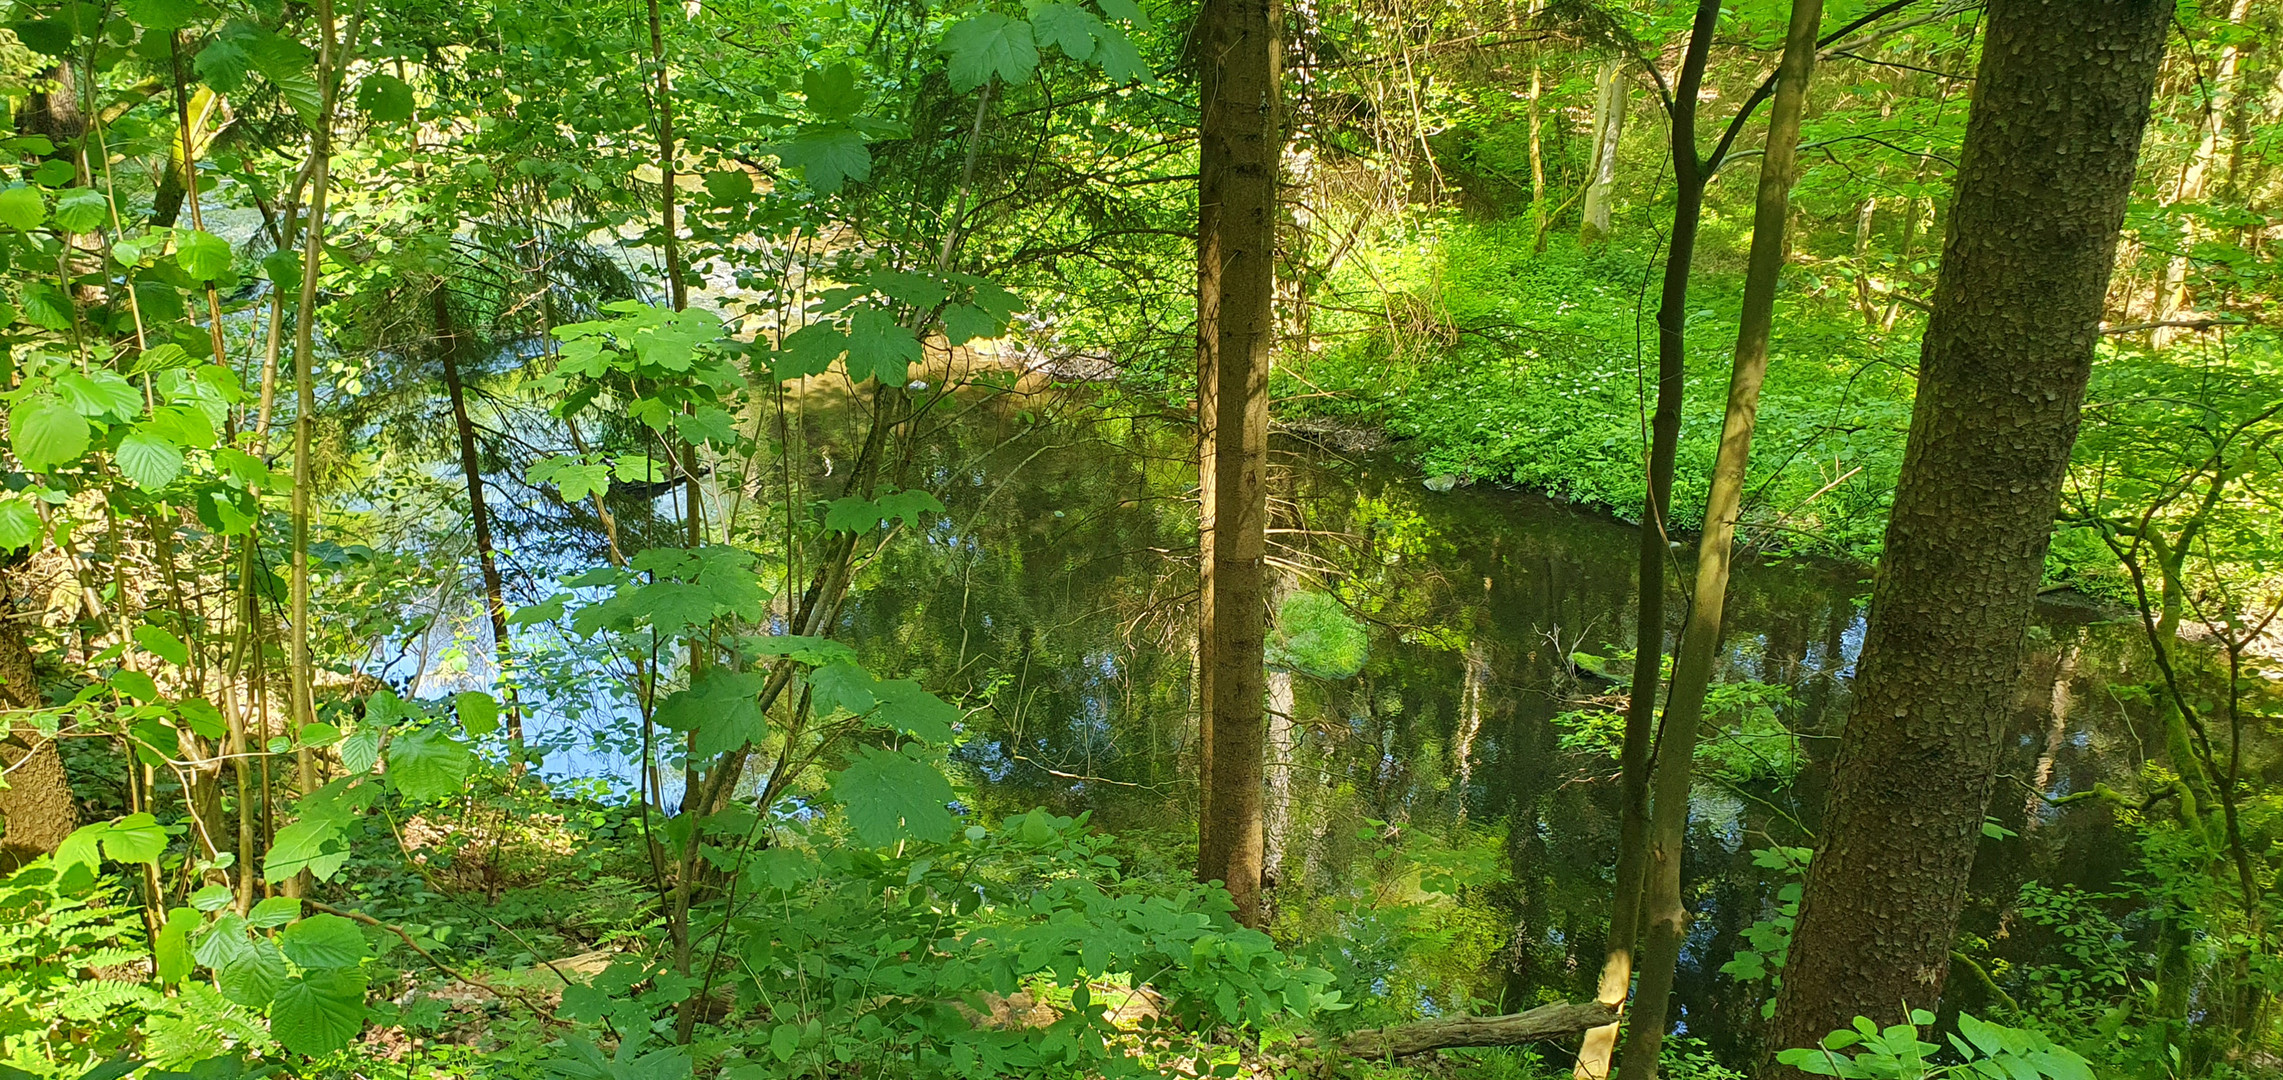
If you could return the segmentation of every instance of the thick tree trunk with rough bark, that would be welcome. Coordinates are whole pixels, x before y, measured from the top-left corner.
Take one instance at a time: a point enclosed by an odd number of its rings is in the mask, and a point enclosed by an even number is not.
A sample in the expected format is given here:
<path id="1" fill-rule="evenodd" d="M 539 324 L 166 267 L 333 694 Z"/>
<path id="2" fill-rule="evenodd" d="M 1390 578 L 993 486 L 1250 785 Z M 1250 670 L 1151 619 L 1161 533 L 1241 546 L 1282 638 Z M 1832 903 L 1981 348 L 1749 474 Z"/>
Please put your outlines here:
<path id="1" fill-rule="evenodd" d="M 2173 5 L 2169 0 L 1993 0 L 1919 375 L 1918 395 L 1873 600 L 1852 715 L 1842 737 L 1823 828 L 1767 1043 L 1770 1051 L 1810 1045 L 1858 1015 L 1893 1024 L 1907 1008 L 1931 1008 L 1941 993 L 2020 664 L 2022 643 L 2074 438 L 2117 242 Z M 1797 1077 L 1796 1070 L 1775 1067 L 1762 1075 Z"/>
<path id="2" fill-rule="evenodd" d="M 1224 881 L 1236 903 L 1238 920 L 1256 926 L 1260 919 L 1265 722 L 1267 384 L 1274 336 L 1275 211 L 1280 147 L 1278 21 L 1275 0 L 1208 0 L 1197 28 L 1201 92 L 1199 270 L 1200 399 L 1203 552 L 1200 638 L 1204 664 L 1203 774 L 1198 877 Z"/>
<path id="3" fill-rule="evenodd" d="M 30 726 L 14 723 L 12 717 L 0 724 L 0 770 L 4 770 L 5 788 L 0 788 L 0 870 L 52 852 L 77 826 L 77 810 L 56 743 Z M 0 711 L 11 712 L 36 708 L 41 703 L 23 623 L 6 596 L 0 596 Z"/>

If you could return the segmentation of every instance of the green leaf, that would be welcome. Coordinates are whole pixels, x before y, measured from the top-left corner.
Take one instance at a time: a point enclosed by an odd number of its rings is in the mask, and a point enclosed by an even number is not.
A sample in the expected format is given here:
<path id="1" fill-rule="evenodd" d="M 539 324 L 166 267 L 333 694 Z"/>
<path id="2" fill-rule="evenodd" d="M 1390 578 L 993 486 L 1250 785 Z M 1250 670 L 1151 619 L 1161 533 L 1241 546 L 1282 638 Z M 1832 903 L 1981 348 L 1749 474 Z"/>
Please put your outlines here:
<path id="1" fill-rule="evenodd" d="M 845 121 L 854 116 L 864 105 L 864 94 L 857 88 L 855 71 L 848 63 L 838 63 L 826 68 L 811 70 L 803 74 L 802 83 L 809 110 L 819 118 L 830 121 Z"/>
<path id="2" fill-rule="evenodd" d="M 164 853 L 168 843 L 168 836 L 163 826 L 150 813 L 133 813 L 108 824 L 101 836 L 101 844 L 104 855 L 114 861 L 132 863 L 156 863 Z"/>
<path id="3" fill-rule="evenodd" d="M 277 987 L 271 1006 L 272 1033 L 287 1050 L 309 1056 L 325 1055 L 345 1048 L 363 1028 L 365 977 L 357 971 L 320 970 L 289 978 Z"/>
<path id="4" fill-rule="evenodd" d="M 867 307 L 854 314 L 849 333 L 847 367 L 850 380 L 860 383 L 867 378 L 878 378 L 883 385 L 900 387 L 909 380 L 909 366 L 923 359 L 922 347 L 911 331 L 899 323 L 894 314 L 885 308 Z"/>
<path id="5" fill-rule="evenodd" d="M 880 725 L 932 744 L 942 745 L 951 742 L 953 727 L 963 716 L 958 708 L 921 688 L 917 682 L 910 680 L 882 680 L 870 688 L 879 705 L 871 718 Z"/>
<path id="6" fill-rule="evenodd" d="M 689 688 L 674 692 L 661 703 L 655 716 L 659 723 L 674 730 L 697 732 L 693 753 L 709 758 L 765 738 L 767 721 L 757 701 L 768 680 L 763 673 L 734 671 L 716 667 L 703 672 Z"/>
<path id="7" fill-rule="evenodd" d="M 144 649 L 178 666 L 185 665 L 189 662 L 189 651 L 187 646 L 171 632 L 156 626 L 146 624 L 137 627 L 132 633 L 133 639 Z"/>
<path id="8" fill-rule="evenodd" d="M 1111 82 L 1121 85 L 1136 82 L 1147 84 L 1155 82 L 1154 75 L 1128 36 L 1115 26 L 1103 25 L 1098 30 L 1097 47 L 1094 59 Z"/>
<path id="9" fill-rule="evenodd" d="M 267 929 L 285 925 L 300 917 L 302 905 L 298 898 L 280 896 L 267 898 L 254 905 L 247 917 L 248 924 L 256 928 Z"/>
<path id="10" fill-rule="evenodd" d="M 233 952 L 220 963 L 209 963 L 215 972 L 219 989 L 225 998 L 250 1008 L 263 1008 L 270 1004 L 286 981 L 288 970 L 283 957 L 276 945 L 266 940 L 246 942 L 243 951 Z"/>
<path id="11" fill-rule="evenodd" d="M 181 474 L 184 464 L 184 454 L 178 446 L 139 427 L 127 435 L 114 455 L 114 460 L 122 475 L 146 492 L 161 490 Z"/>
<path id="12" fill-rule="evenodd" d="M 498 728 L 499 704 L 491 695 L 480 691 L 465 691 L 455 696 L 455 707 L 464 728 L 471 737 L 481 738 L 492 733 Z"/>
<path id="13" fill-rule="evenodd" d="M 352 774 L 368 774 L 379 755 L 381 735 L 377 728 L 365 727 L 343 739 L 338 749 L 345 769 Z"/>
<path id="14" fill-rule="evenodd" d="M 304 969 L 353 968 L 367 958 L 369 950 L 363 935 L 354 922 L 339 915 L 319 914 L 288 925 L 278 940 L 286 958 Z"/>
<path id="15" fill-rule="evenodd" d="M 837 660 L 819 667 L 810 674 L 810 682 L 813 708 L 818 716 L 830 716 L 837 710 L 856 715 L 867 714 L 879 704 L 874 691 L 877 681 L 870 673 L 851 661 Z"/>
<path id="16" fill-rule="evenodd" d="M 146 29 L 164 34 L 183 29 L 212 16 L 211 10 L 195 0 L 124 0 L 123 9 L 136 24 Z"/>
<path id="17" fill-rule="evenodd" d="M 228 906 L 232 901 L 234 895 L 228 885 L 211 884 L 194 891 L 190 897 L 190 902 L 195 909 L 202 912 L 213 912 Z"/>
<path id="18" fill-rule="evenodd" d="M 96 231 L 109 219 L 111 206 L 101 192 L 91 188 L 74 188 L 59 194 L 54 211 L 54 218 L 57 228 L 67 233 L 88 233 Z"/>
<path id="19" fill-rule="evenodd" d="M 85 418 L 69 405 L 53 397 L 29 397 L 18 403 L 9 413 L 10 446 L 20 462 L 30 471 L 43 472 L 76 460 L 84 454 L 89 444 L 90 428 Z"/>
<path id="20" fill-rule="evenodd" d="M 227 39 L 217 39 L 200 51 L 194 60 L 194 66 L 200 79 L 215 90 L 227 94 L 241 89 L 251 68 L 251 56 L 237 44 Z"/>
<path id="21" fill-rule="evenodd" d="M 453 738 L 440 727 L 430 726 L 399 735 L 390 741 L 387 748 L 387 774 L 400 793 L 411 802 L 428 802 L 449 797 L 463 791 L 473 763 L 468 747 Z"/>
<path id="22" fill-rule="evenodd" d="M 791 140 L 776 144 L 773 148 L 782 165 L 800 169 L 809 186 L 818 192 L 828 194 L 838 191 L 846 180 L 868 180 L 872 161 L 870 152 L 861 134 L 845 124 L 805 125 Z"/>
<path id="23" fill-rule="evenodd" d="M 230 271 L 234 262 L 234 253 L 230 245 L 221 238 L 199 230 L 178 229 L 176 233 L 174 258 L 178 266 L 193 279 L 203 281 L 221 278 Z"/>
<path id="24" fill-rule="evenodd" d="M 31 323 L 53 331 L 66 331 L 72 327 L 75 307 L 72 299 L 51 283 L 43 281 L 22 286 L 20 297 L 22 304 L 22 317 Z"/>
<path id="25" fill-rule="evenodd" d="M 55 387 L 60 397 L 82 416 L 95 420 L 124 421 L 137 415 L 142 409 L 144 398 L 133 384 L 117 373 L 104 370 L 95 370 L 87 373 L 65 372 L 55 377 Z"/>
<path id="26" fill-rule="evenodd" d="M 305 817 L 277 830 L 272 846 L 264 854 L 263 880 L 273 883 L 283 881 L 306 869 L 320 880 L 329 880 L 350 857 L 344 841 L 345 821 L 327 817 Z"/>
<path id="27" fill-rule="evenodd" d="M 44 529 L 36 508 L 29 500 L 13 495 L 0 496 L 0 549 L 11 550 L 32 546 L 38 541 Z"/>
<path id="28" fill-rule="evenodd" d="M 139 702 L 148 704 L 159 700 L 160 694 L 152 677 L 139 671 L 124 669 L 114 674 L 110 680 L 113 690 Z"/>
<path id="29" fill-rule="evenodd" d="M 155 973 L 160 982 L 171 985 L 179 982 L 190 975 L 194 967 L 190 944 L 190 934 L 202 921 L 199 913 L 191 908 L 184 907 L 172 909 L 153 943 Z"/>
<path id="30" fill-rule="evenodd" d="M 815 322 L 800 328 L 782 338 L 771 355 L 770 374 L 779 381 L 788 381 L 824 373 L 848 348 L 848 338 L 836 324 L 829 322 Z"/>
<path id="31" fill-rule="evenodd" d="M 949 27 L 940 48 L 949 57 L 948 72 L 954 91 L 964 93 L 980 87 L 995 75 L 1008 83 L 1020 83 L 1028 80 L 1036 69 L 1039 59 L 1030 23 L 986 10 Z"/>
<path id="32" fill-rule="evenodd" d="M 833 797 L 841 803 L 858 838 L 870 846 L 886 847 L 906 838 L 930 841 L 949 839 L 957 822 L 947 805 L 956 798 L 949 782 L 936 766 L 906 753 L 862 746 L 855 760 L 832 780 Z"/>
<path id="33" fill-rule="evenodd" d="M 356 99 L 356 106 L 375 122 L 390 123 L 411 119 L 415 112 L 415 101 L 412 88 L 402 80 L 392 75 L 375 73 L 364 77 L 360 82 Z"/>
<path id="34" fill-rule="evenodd" d="M 29 231 L 44 223 L 46 216 L 45 203 L 38 189 L 24 186 L 16 186 L 0 192 L 0 224 L 22 231 Z"/>
<path id="35" fill-rule="evenodd" d="M 732 169 L 709 172 L 704 179 L 704 187 L 713 200 L 722 204 L 736 204 L 751 199 L 755 189 L 751 176 L 740 170 Z"/>
<path id="36" fill-rule="evenodd" d="M 672 419 L 674 428 L 684 441 L 693 445 L 710 443 L 721 447 L 735 442 L 734 418 L 726 410 L 717 406 L 707 405 L 698 408 L 692 412 L 675 414 Z"/>
<path id="37" fill-rule="evenodd" d="M 937 278 L 926 274 L 895 270 L 875 271 L 869 278 L 869 284 L 877 291 L 895 301 L 923 311 L 932 310 L 950 296 L 950 287 Z"/>
<path id="38" fill-rule="evenodd" d="M 1097 34 L 1103 29 L 1100 21 L 1083 9 L 1059 2 L 1049 2 L 1034 6 L 1030 13 L 1033 32 L 1038 44 L 1057 48 L 1072 60 L 1083 61 L 1093 56 Z"/>
<path id="39" fill-rule="evenodd" d="M 1112 18 L 1124 20 L 1141 29 L 1149 29 L 1150 19 L 1137 0 L 1097 0 L 1099 6 L 1104 13 Z"/>

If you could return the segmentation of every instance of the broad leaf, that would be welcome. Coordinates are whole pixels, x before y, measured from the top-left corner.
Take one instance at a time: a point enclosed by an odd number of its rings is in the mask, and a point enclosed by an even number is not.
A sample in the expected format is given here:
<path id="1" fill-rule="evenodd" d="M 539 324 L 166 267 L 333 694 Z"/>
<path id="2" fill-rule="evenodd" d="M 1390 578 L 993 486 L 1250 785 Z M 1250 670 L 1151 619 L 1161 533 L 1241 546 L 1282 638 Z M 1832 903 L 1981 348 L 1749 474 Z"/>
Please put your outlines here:
<path id="1" fill-rule="evenodd" d="M 429 802 L 462 793 L 473 764 L 472 756 L 467 745 L 453 738 L 441 727 L 429 726 L 396 736 L 387 744 L 387 776 L 406 799 L 415 802 Z"/>
<path id="2" fill-rule="evenodd" d="M 46 220 L 46 209 L 44 201 L 38 189 L 19 185 L 0 192 L 0 224 L 14 229 L 26 231 L 36 228 Z"/>
<path id="3" fill-rule="evenodd" d="M 461 720 L 464 730 L 472 737 L 480 738 L 490 734 L 498 728 L 499 703 L 489 694 L 479 691 L 466 691 L 455 696 L 455 709 Z"/>
<path id="4" fill-rule="evenodd" d="M 766 734 L 766 719 L 757 700 L 767 681 L 764 673 L 734 671 L 717 667 L 706 670 L 690 688 L 677 691 L 662 701 L 655 716 L 659 723 L 671 729 L 697 733 L 693 752 L 701 757 L 711 757 L 763 739 Z"/>
<path id="5" fill-rule="evenodd" d="M 276 990 L 271 1007 L 272 1033 L 289 1051 L 314 1057 L 345 1048 L 363 1027 L 365 978 L 359 971 L 319 970 L 286 979 Z"/>
<path id="6" fill-rule="evenodd" d="M 354 922 L 338 915 L 318 914 L 291 924 L 280 934 L 279 943 L 286 957 L 295 964 L 306 969 L 351 968 L 362 962 L 369 954 L 366 941 Z"/>
<path id="7" fill-rule="evenodd" d="M 123 476 L 144 491 L 156 491 L 165 487 L 181 474 L 184 464 L 184 454 L 177 445 L 139 428 L 127 435 L 114 455 L 114 461 Z"/>
<path id="8" fill-rule="evenodd" d="M 76 460 L 86 452 L 90 438 L 90 428 L 85 418 L 69 405 L 53 397 L 30 397 L 18 403 L 9 413 L 10 448 L 27 470 L 41 473 Z"/>
<path id="9" fill-rule="evenodd" d="M 1030 23 L 986 10 L 949 27 L 940 49 L 949 56 L 948 72 L 954 91 L 964 93 L 983 85 L 995 75 L 1008 83 L 1025 83 L 1036 69 L 1039 58 Z"/>
<path id="10" fill-rule="evenodd" d="M 176 231 L 176 248 L 174 257 L 177 264 L 191 278 L 202 281 L 220 278 L 230 270 L 234 260 L 231 246 L 219 237 L 199 230 L 184 229 Z"/>
<path id="11" fill-rule="evenodd" d="M 783 166 L 800 169 L 810 187 L 821 193 L 834 193 L 848 180 L 864 181 L 869 178 L 872 161 L 870 152 L 861 134 L 845 124 L 806 125 L 791 140 L 775 145 L 774 150 Z"/>
<path id="12" fill-rule="evenodd" d="M 849 767 L 835 776 L 832 783 L 834 797 L 842 805 L 859 840 L 874 847 L 886 847 L 905 839 L 939 841 L 949 838 L 957 822 L 947 805 L 956 798 L 949 782 L 936 766 L 906 753 L 864 746 Z"/>

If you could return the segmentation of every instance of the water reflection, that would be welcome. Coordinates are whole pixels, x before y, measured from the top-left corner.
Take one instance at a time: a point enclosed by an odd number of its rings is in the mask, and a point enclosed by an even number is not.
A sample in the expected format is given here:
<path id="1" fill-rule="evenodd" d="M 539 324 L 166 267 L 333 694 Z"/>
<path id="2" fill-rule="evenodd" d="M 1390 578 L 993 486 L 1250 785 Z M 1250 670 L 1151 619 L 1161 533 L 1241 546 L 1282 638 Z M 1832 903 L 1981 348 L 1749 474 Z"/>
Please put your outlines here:
<path id="1" fill-rule="evenodd" d="M 1572 654 L 1611 655 L 1631 641 L 1635 531 L 1625 524 L 1514 492 L 1471 487 L 1435 494 L 1391 454 L 1344 455 L 1280 437 L 1272 480 L 1272 556 L 1285 590 L 1338 588 L 1370 630 L 1369 660 L 1356 676 L 1333 681 L 1284 672 L 1271 682 L 1270 851 L 1280 917 L 1333 933 L 1369 933 L 1355 919 L 1322 923 L 1312 901 L 1369 879 L 1376 842 L 1357 838 L 1362 822 L 1447 836 L 1503 836 L 1504 883 L 1468 892 L 1480 969 L 1467 991 L 1506 1007 L 1589 993 L 1602 951 L 1616 830 L 1614 762 L 1563 748 L 1555 716 L 1605 688 Z M 944 494 L 950 523 L 885 554 L 871 586 L 850 601 L 844 629 L 874 664 L 984 704 L 957 758 L 972 769 L 986 807 L 1090 810 L 1104 828 L 1171 846 L 1170 867 L 1195 826 L 1193 434 L 1170 416 L 1105 419 L 1087 409 L 1009 398 L 975 406 L 919 451 L 914 467 Z M 1683 959 L 1676 1016 L 1724 1058 L 1744 1061 L 1766 992 L 1717 973 L 1753 922 L 1772 911 L 1773 872 L 1752 862 L 1754 848 L 1810 844 L 1863 632 L 1869 582 L 1857 568 L 1812 561 L 1757 561 L 1737 568 L 1719 678 L 1780 684 L 1792 692 L 1775 710 L 1805 764 L 1794 783 L 1700 782 L 1684 866 L 1695 923 Z M 2095 807 L 2056 813 L 2045 800 L 2138 770 L 2144 757 L 2121 705 L 2103 689 L 2135 666 L 2134 632 L 2082 607 L 2054 604 L 2041 610 L 1992 816 L 2019 836 L 1989 841 L 1977 870 L 1967 932 L 1990 935 L 2023 879 L 2112 887 L 2128 867 L 2134 847 Z M 1453 1008 L 1457 982 L 1418 990 L 1432 1008 Z M 1683 582 L 1667 581 L 1670 611 L 1682 611 Z"/>

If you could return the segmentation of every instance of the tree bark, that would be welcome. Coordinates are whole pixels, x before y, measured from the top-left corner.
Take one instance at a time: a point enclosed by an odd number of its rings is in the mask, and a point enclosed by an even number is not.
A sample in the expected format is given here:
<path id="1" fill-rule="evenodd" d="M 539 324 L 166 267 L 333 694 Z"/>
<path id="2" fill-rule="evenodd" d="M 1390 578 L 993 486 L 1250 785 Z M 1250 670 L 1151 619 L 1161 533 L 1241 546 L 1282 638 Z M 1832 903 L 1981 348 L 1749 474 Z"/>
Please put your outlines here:
<path id="1" fill-rule="evenodd" d="M 1583 202 L 1580 244 L 1589 247 L 1605 243 L 1611 231 L 1613 193 L 1618 154 L 1629 96 L 1629 87 L 1624 78 L 1622 60 L 1612 59 L 1603 64 L 1597 77 L 1596 96 L 1592 123 L 1594 134 L 1593 162 Z"/>
<path id="2" fill-rule="evenodd" d="M 1920 384 L 1872 605 L 1851 720 L 1843 732 L 1825 819 L 1767 1043 L 1770 1051 L 1810 1045 L 1860 1015 L 1885 1024 L 1936 1004 L 1943 984 L 2020 664 L 2021 648 L 2079 418 L 2118 237 L 2173 5 L 2169 0 L 1993 0 L 1920 369 Z M 1776 1066 L 1762 1075 L 1797 1077 L 1798 1071 Z"/>
<path id="3" fill-rule="evenodd" d="M 1339 1048 L 1347 1053 L 1371 1058 L 1399 1058 L 1449 1048 L 1509 1046 L 1568 1038 L 1609 1021 L 1615 1014 L 1613 1007 L 1595 1002 L 1550 1004 L 1521 1013 L 1487 1017 L 1452 1017 L 1431 1019 L 1352 1033 L 1339 1041 Z"/>
<path id="4" fill-rule="evenodd" d="M 1673 224 L 1658 312 L 1658 376 L 1638 551 L 1635 660 L 1620 756 L 1620 834 L 1607 948 L 1596 1001 L 1618 1009 L 1627 998 L 1639 925 L 1648 830 L 1648 792 L 1664 638 L 1664 579 L 1671 492 L 1680 423 L 1685 361 L 1685 324 L 1688 282 L 1705 189 L 1705 170 L 1696 147 L 1695 127 L 1698 96 L 1720 10 L 1719 0 L 1700 0 L 1674 92 L 1667 100 L 1676 195 Z M 1579 1080 L 1605 1079 L 1617 1032 L 1612 1023 L 1588 1034 L 1574 1071 Z"/>
<path id="5" fill-rule="evenodd" d="M 1200 398 L 1204 484 L 1201 644 L 1206 668 L 1203 799 L 1198 877 L 1224 882 L 1236 904 L 1238 921 L 1258 926 L 1261 908 L 1266 592 L 1265 572 L 1267 385 L 1274 335 L 1274 229 L 1280 139 L 1278 25 L 1275 0 L 1207 0 L 1198 28 L 1201 85 L 1199 271 Z"/>
<path id="6" fill-rule="evenodd" d="M 53 851 L 77 826 L 77 811 L 56 742 L 28 725 L 15 723 L 0 723 L 0 766 L 5 786 L 0 788 L 0 869 L 6 869 Z M 34 663 L 23 628 L 10 597 L 0 596 L 0 709 L 9 712 L 38 708 L 41 702 L 35 678 Z"/>
<path id="7" fill-rule="evenodd" d="M 308 175 L 311 187 L 293 350 L 297 410 L 293 431 L 294 461 L 290 513 L 291 537 L 289 604 L 292 633 L 289 656 L 290 717 L 285 734 L 299 742 L 299 729 L 315 720 L 313 694 L 313 662 L 309 644 L 315 628 L 310 623 L 309 547 L 312 533 L 314 416 L 316 405 L 313 366 L 315 311 L 323 254 L 332 149 L 330 128 L 339 57 L 331 0 L 317 0 L 322 42 L 316 68 L 323 87 L 319 126 L 313 131 Z M 304 795 L 318 787 L 316 761 L 305 745 L 296 751 L 297 780 Z M 307 894 L 310 876 L 306 869 L 286 882 L 287 895 L 299 897 Z"/>
<path id="8" fill-rule="evenodd" d="M 513 689 L 503 686 L 511 654 L 502 576 L 499 571 L 473 426 L 468 413 L 460 367 L 464 337 L 458 333 L 451 315 L 446 285 L 441 279 L 432 293 L 433 320 L 438 342 L 438 353 L 456 432 L 459 455 L 467 493 L 472 534 L 478 558 L 488 624 L 493 637 L 495 680 L 501 682 L 506 700 L 505 717 L 509 740 L 511 774 L 521 776 L 525 769 L 523 721 Z"/>
<path id="9" fill-rule="evenodd" d="M 2231 38 L 2219 51 L 2216 73 L 2209 87 L 2210 98 L 2202 104 L 2206 115 L 2200 119 L 2201 137 L 2184 168 L 2172 200 L 2173 205 L 2199 203 L 2204 197 L 2228 117 L 2233 111 L 2230 102 L 2235 95 L 2243 49 Z M 2177 320 L 2188 302 L 2189 253 L 2200 233 L 2191 219 L 2181 231 L 2180 250 L 2167 261 L 2153 315 L 2154 322 Z M 2226 22 L 2232 27 L 2241 27 L 2249 16 L 2252 0 L 2233 0 Z M 2151 343 L 2162 348 L 2183 332 L 2181 327 L 2161 326 L 2154 330 Z"/>
<path id="10" fill-rule="evenodd" d="M 1685 849 L 1694 749 L 1717 656 L 1733 550 L 1773 320 L 1773 304 L 1784 260 L 1789 193 L 1796 177 L 1796 152 L 1822 12 L 1823 0 L 1793 0 L 1758 186 L 1745 291 L 1720 444 L 1711 482 L 1690 607 L 1678 650 L 1659 743 L 1645 893 L 1647 933 L 1636 1004 L 1621 1069 L 1623 1077 L 1652 1077 L 1659 1057 L 1678 958 L 1687 935 L 1689 915 L 1682 901 L 1681 859 Z"/>

